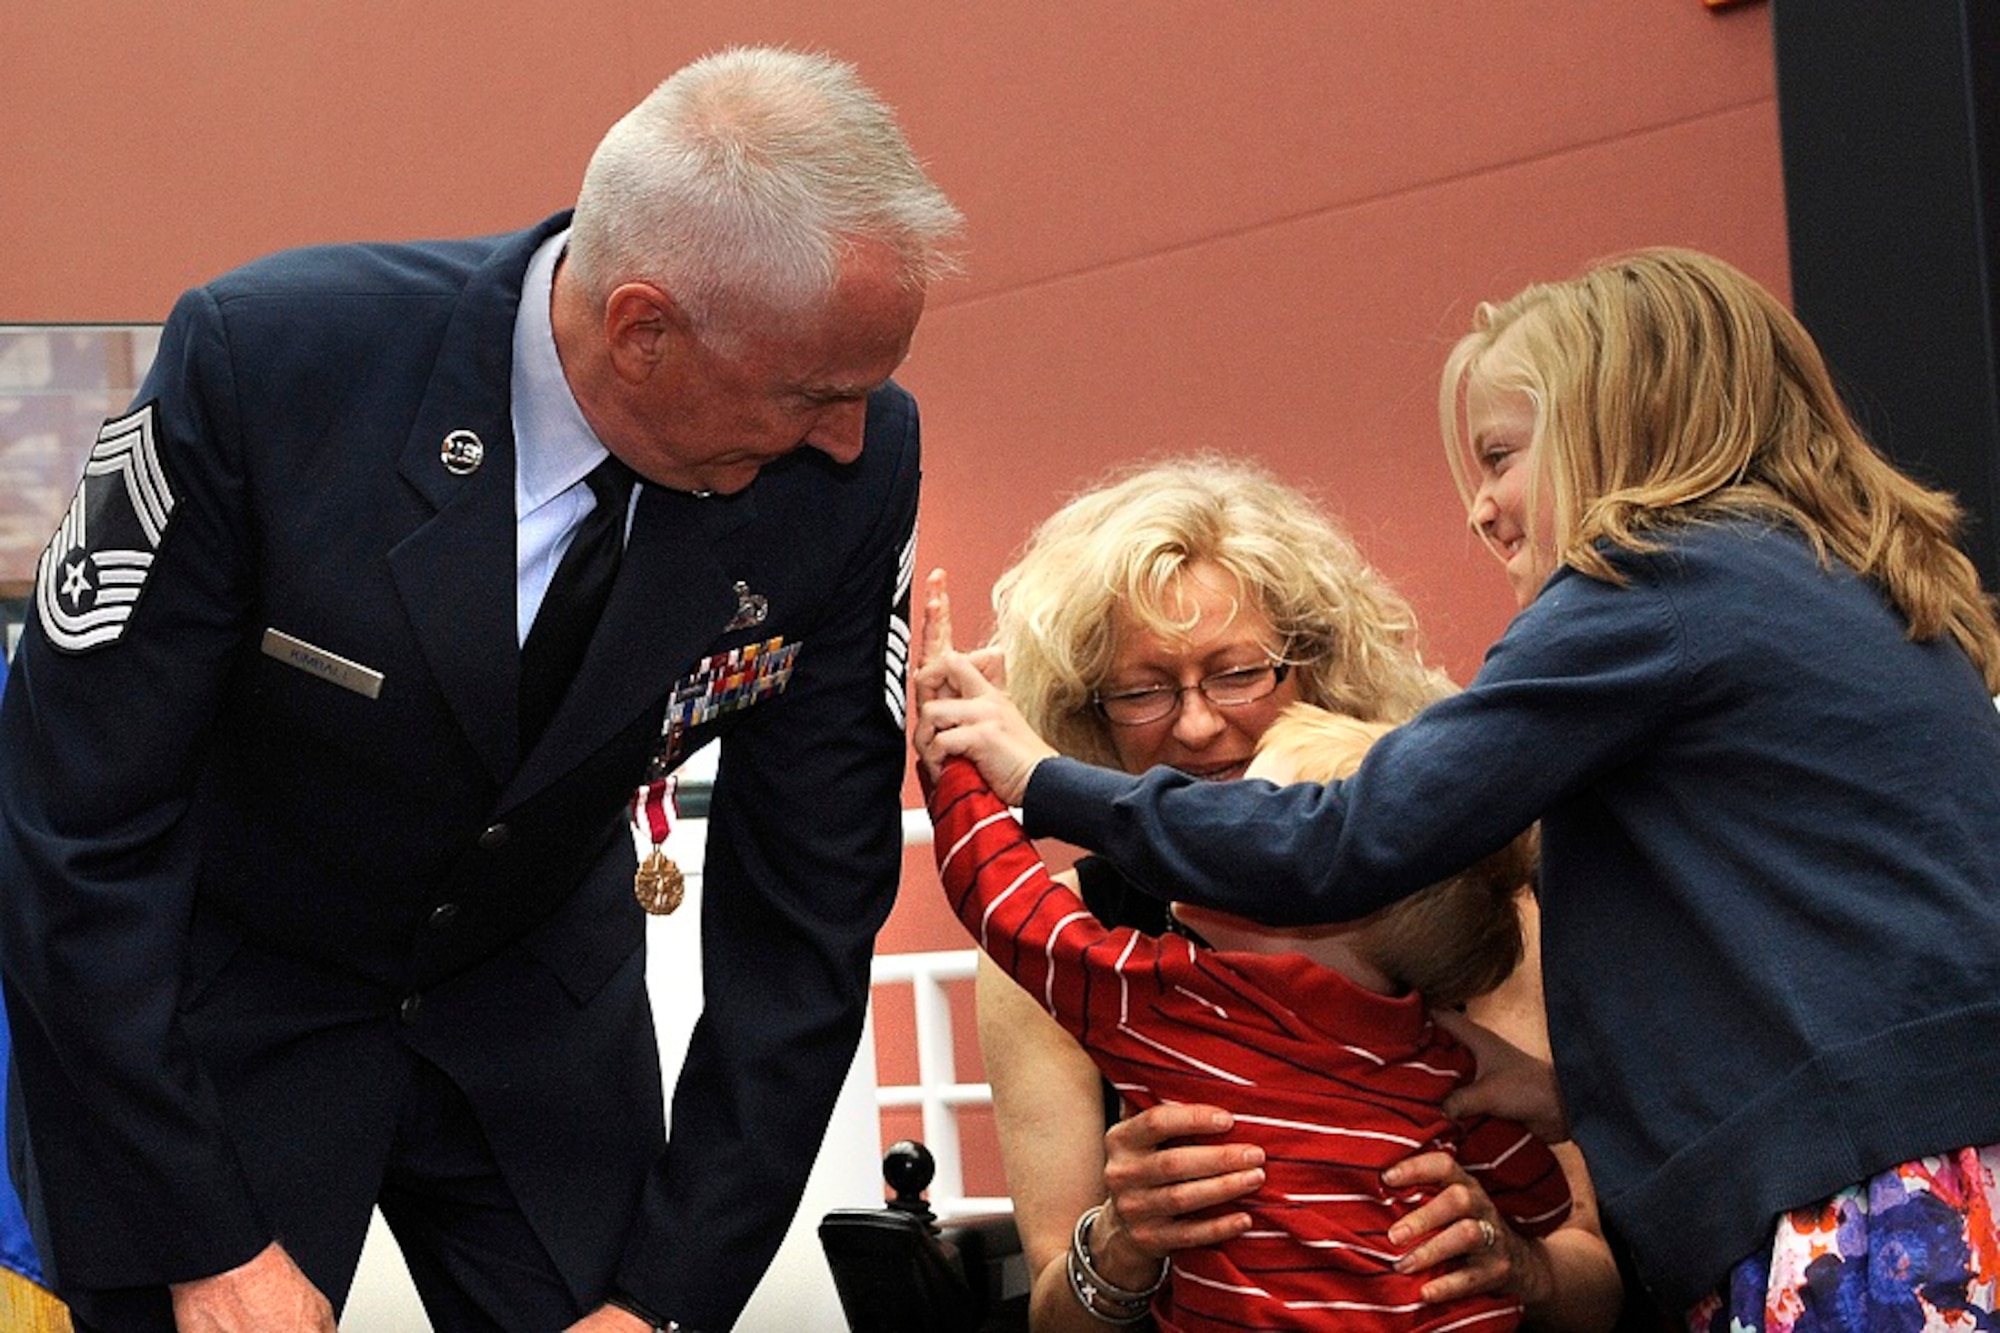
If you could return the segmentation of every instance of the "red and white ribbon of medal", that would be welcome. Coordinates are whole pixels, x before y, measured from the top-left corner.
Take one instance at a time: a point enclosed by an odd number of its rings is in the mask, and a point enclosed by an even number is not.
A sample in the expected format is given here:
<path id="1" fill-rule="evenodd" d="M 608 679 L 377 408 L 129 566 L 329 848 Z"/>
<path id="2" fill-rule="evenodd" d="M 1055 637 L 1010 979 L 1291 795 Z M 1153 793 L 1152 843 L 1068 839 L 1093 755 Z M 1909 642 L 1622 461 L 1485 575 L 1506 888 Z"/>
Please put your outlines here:
<path id="1" fill-rule="evenodd" d="M 675 774 L 653 780 L 637 788 L 629 806 L 629 820 L 638 862 L 634 884 L 635 897 L 648 913 L 660 915 L 672 913 L 684 899 L 685 881 L 681 869 L 665 854 L 664 847 L 678 813 L 676 799 L 678 778 Z"/>

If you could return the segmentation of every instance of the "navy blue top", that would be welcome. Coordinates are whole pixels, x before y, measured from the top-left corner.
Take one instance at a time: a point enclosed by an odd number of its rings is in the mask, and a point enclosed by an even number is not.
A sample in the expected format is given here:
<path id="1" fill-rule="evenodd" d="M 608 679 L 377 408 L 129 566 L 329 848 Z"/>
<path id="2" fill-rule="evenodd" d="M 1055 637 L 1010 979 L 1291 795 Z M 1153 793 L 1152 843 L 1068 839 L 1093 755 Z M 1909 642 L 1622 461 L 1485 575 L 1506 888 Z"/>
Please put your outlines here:
<path id="1" fill-rule="evenodd" d="M 396 1131 L 394 1107 L 413 1052 L 463 1091 L 507 1186 L 582 1309 L 613 1288 L 688 1327 L 730 1327 L 786 1233 L 865 1024 L 871 947 L 898 883 L 909 587 L 921 462 L 916 404 L 893 383 L 869 395 L 862 456 L 846 464 L 801 448 L 728 497 L 642 486 L 611 596 L 563 702 L 532 749 L 520 748 L 513 341 L 529 257 L 569 220 L 560 214 L 527 231 L 479 240 L 311 248 L 261 259 L 181 298 L 125 432 L 99 443 L 76 520 L 58 537 L 0 709 L 0 951 L 38 1253 L 82 1323 L 109 1327 L 76 1294 L 156 1285 L 232 1268 L 279 1235 L 307 1275 L 331 1292 L 347 1281 Z M 626 807 L 637 788 L 712 740 L 720 743 L 700 901 L 670 928 L 701 933 L 703 1000 L 666 1116 Z M 88 642 L 63 619 L 97 564 L 104 585 L 129 593 L 122 630 Z M 142 480 L 174 499 L 148 564 L 139 550 Z"/>
<path id="2" fill-rule="evenodd" d="M 0 1172 L 0 1265 L 37 1280 L 41 1278 L 41 1270 L 27 1226 L 20 1199 L 10 1178 Z M 4 1013 L 0 1013 L 0 1099 L 4 1099 L 6 1083 L 5 1066 L 9 1044 L 4 1021 Z M 4 688 L 7 671 L 7 655 L 0 648 L 0 689 Z M 0 617 L 0 632 L 5 630 L 5 619 Z"/>
<path id="3" fill-rule="evenodd" d="M 1037 766 L 1023 805 L 1029 830 L 1103 852 L 1151 891 L 1277 922 L 1358 917 L 1471 861 L 1542 819 L 1544 962 L 1552 1043 L 1569 1116 L 1610 1218 L 1631 1242 L 1646 1283 L 1674 1305 L 1690 1304 L 1763 1239 L 1776 1215 L 1906 1160 L 2000 1136 L 2000 717 L 1968 657 L 1951 642 L 1916 643 L 1877 587 L 1841 567 L 1825 571 L 1794 533 L 1733 522 L 1686 528 L 1654 556 L 1616 555 L 1628 587 L 1561 569 L 1494 647 L 1472 685 L 1378 742 L 1353 779 L 1333 784 L 1199 783 L 1160 768 L 1138 779 L 1056 758 Z"/>

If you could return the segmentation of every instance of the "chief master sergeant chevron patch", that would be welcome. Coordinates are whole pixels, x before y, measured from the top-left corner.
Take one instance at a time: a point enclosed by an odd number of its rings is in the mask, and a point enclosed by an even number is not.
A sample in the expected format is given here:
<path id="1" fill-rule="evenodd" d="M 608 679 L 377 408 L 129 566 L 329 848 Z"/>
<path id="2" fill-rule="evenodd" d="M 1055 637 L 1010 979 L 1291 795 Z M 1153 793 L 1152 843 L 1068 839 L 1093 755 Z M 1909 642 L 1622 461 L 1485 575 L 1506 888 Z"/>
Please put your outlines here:
<path id="1" fill-rule="evenodd" d="M 101 429 L 68 512 L 41 556 L 37 573 L 36 599 L 43 631 L 54 647 L 76 653 L 117 642 L 140 595 L 176 500 L 157 456 L 157 404 L 150 402 L 119 419 L 107 421 Z"/>

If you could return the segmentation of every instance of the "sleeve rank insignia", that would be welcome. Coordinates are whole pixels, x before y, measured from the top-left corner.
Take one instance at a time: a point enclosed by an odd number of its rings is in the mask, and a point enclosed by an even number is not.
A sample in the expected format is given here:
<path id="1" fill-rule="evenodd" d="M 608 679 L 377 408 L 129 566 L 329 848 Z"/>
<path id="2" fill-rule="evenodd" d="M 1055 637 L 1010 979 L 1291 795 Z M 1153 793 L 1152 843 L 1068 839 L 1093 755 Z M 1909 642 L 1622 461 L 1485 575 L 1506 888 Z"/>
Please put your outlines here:
<path id="1" fill-rule="evenodd" d="M 36 600 L 43 631 L 55 647 L 73 654 L 117 643 L 142 592 L 176 501 L 158 455 L 157 402 L 149 402 L 123 417 L 108 421 L 101 428 L 68 511 L 41 556 L 37 571 Z"/>

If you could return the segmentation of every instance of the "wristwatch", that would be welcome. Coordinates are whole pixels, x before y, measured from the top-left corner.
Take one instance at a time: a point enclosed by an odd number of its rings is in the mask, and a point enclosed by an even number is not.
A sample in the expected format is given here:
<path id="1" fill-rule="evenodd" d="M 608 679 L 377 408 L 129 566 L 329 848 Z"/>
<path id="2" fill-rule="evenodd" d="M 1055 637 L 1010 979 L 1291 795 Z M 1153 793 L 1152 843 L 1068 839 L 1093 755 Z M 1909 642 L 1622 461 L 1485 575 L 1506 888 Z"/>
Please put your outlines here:
<path id="1" fill-rule="evenodd" d="M 695 1331 L 677 1321 L 659 1317 L 622 1292 L 613 1292 L 605 1297 L 605 1304 L 618 1308 L 646 1322 L 652 1333 L 695 1333 Z"/>

